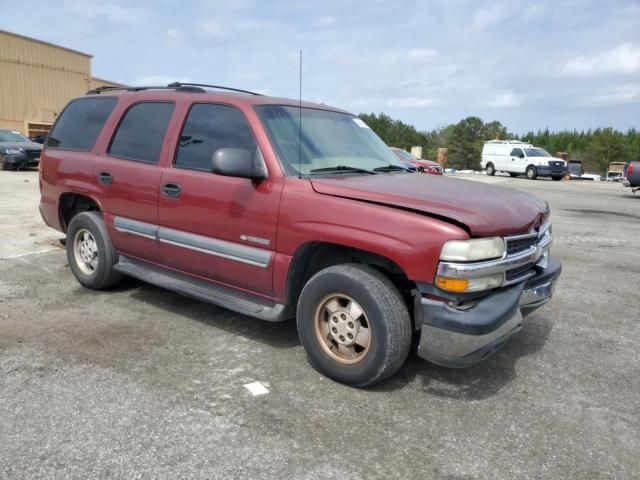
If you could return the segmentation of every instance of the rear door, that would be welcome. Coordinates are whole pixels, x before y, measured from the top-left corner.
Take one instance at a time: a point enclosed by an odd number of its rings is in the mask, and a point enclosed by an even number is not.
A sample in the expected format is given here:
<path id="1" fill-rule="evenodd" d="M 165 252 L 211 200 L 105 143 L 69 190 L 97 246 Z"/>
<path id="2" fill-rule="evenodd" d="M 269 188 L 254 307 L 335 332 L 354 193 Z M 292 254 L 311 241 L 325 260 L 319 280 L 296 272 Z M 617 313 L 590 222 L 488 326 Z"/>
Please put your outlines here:
<path id="1" fill-rule="evenodd" d="M 167 153 L 163 146 L 167 130 L 175 107 L 173 102 L 165 101 L 144 101 L 122 106 L 122 111 L 117 124 L 113 125 L 110 140 L 95 164 L 93 173 L 101 191 L 102 207 L 112 240 L 116 249 L 128 255 L 150 261 L 161 261 L 160 249 L 156 238 L 158 227 L 158 209 L 159 191 L 162 174 L 161 157 Z"/>
<path id="2" fill-rule="evenodd" d="M 242 111 L 234 106 L 209 103 L 193 103 L 189 107 L 176 147 L 172 164 L 165 169 L 160 186 L 159 217 L 160 228 L 159 235 L 164 264 L 187 273 L 254 292 L 272 295 L 272 275 L 276 244 L 277 220 L 282 184 L 271 180 L 257 181 L 245 178 L 227 177 L 212 173 L 211 158 L 216 150 L 223 148 L 235 148 L 248 150 L 256 162 L 264 162 L 253 132 Z"/>

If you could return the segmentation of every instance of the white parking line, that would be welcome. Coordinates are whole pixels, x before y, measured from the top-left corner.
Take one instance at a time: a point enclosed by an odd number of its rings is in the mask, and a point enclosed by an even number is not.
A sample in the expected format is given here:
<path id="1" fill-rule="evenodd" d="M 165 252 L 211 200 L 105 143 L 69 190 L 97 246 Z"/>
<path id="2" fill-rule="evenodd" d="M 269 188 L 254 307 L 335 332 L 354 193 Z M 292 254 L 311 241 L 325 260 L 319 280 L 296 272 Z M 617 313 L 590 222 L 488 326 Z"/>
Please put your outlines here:
<path id="1" fill-rule="evenodd" d="M 6 260 L 20 258 L 28 256 L 41 254 L 50 252 L 56 250 L 60 250 L 60 248 L 55 247 L 53 248 L 40 250 L 32 252 L 25 253 L 6 256 L 4 256 L 0 257 L 0 260 Z"/>

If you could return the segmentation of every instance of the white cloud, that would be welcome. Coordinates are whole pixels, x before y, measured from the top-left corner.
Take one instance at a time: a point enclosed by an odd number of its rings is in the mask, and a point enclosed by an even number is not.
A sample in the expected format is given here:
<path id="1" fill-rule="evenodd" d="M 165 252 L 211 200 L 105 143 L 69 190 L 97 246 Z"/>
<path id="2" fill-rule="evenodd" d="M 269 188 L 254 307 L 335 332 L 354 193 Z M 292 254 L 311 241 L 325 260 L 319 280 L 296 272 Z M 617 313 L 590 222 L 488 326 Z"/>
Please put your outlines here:
<path id="1" fill-rule="evenodd" d="M 568 61 L 562 68 L 562 73 L 571 76 L 592 76 L 606 74 L 629 74 L 640 73 L 640 47 L 636 47 L 630 42 L 626 42 L 608 51 L 588 56 L 579 56 Z"/>
<path id="2" fill-rule="evenodd" d="M 324 16 L 322 17 L 321 17 L 315 22 L 317 26 L 321 26 L 322 27 L 334 25 L 336 22 L 337 24 L 337 18 L 333 16 Z"/>
<path id="3" fill-rule="evenodd" d="M 516 107 L 522 104 L 521 97 L 517 95 L 512 92 L 506 92 L 501 94 L 496 95 L 484 104 L 490 107 L 499 108 L 503 108 Z"/>
<path id="4" fill-rule="evenodd" d="M 473 26 L 477 28 L 484 29 L 494 26 L 504 21 L 511 16 L 511 13 L 505 5 L 498 4 L 488 7 L 481 7 L 474 13 L 472 21 Z"/>
<path id="5" fill-rule="evenodd" d="M 582 102 L 581 102 L 583 106 L 615 106 L 632 104 L 636 103 L 640 103 L 640 84 L 626 84 L 607 88 L 604 92 L 584 98 Z"/>
<path id="6" fill-rule="evenodd" d="M 428 107 L 432 106 L 437 103 L 432 99 L 427 98 L 411 97 L 407 97 L 403 98 L 401 97 L 399 98 L 391 98 L 386 101 L 385 104 L 387 107 L 404 108 L 413 108 Z"/>

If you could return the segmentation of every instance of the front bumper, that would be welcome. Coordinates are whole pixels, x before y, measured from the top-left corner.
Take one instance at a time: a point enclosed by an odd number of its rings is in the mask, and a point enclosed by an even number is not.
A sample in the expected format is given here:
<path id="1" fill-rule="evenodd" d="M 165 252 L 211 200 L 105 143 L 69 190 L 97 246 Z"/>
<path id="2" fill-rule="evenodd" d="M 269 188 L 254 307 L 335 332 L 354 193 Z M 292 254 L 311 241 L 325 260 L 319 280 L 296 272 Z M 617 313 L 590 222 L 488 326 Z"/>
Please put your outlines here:
<path id="1" fill-rule="evenodd" d="M 458 368 L 470 366 L 488 357 L 504 345 L 509 338 L 522 329 L 523 318 L 550 300 L 553 294 L 562 268 L 560 262 L 550 257 L 546 270 L 540 272 L 525 282 L 503 289 L 483 299 L 467 310 L 461 310 L 450 307 L 443 302 L 421 298 L 421 315 L 422 319 L 420 343 L 418 353 L 424 359 L 443 366 Z"/>
<path id="2" fill-rule="evenodd" d="M 8 165 L 14 168 L 37 167 L 40 161 L 40 156 L 33 157 L 25 153 L 20 153 L 18 154 L 4 155 L 0 155 L 0 162 Z"/>
<path id="3" fill-rule="evenodd" d="M 538 175 L 543 177 L 552 176 L 554 177 L 559 176 L 563 176 L 570 172 L 569 171 L 568 167 L 560 167 L 544 165 L 539 165 L 541 166 L 536 166 L 536 170 Z"/>

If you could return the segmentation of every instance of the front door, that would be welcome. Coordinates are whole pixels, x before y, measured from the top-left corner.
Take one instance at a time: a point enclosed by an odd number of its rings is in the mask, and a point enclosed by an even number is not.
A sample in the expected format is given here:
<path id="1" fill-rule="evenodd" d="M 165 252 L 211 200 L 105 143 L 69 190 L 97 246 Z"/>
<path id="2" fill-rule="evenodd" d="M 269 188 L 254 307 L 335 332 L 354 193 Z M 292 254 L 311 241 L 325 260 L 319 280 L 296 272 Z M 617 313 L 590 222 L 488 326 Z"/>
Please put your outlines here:
<path id="1" fill-rule="evenodd" d="M 526 158 L 524 153 L 521 148 L 513 148 L 511 152 L 508 160 L 507 171 L 511 172 L 520 173 L 524 173 L 526 168 Z"/>
<path id="2" fill-rule="evenodd" d="M 190 108 L 179 139 L 173 163 L 165 169 L 161 182 L 159 208 L 159 237 L 164 264 L 184 272 L 257 293 L 272 295 L 272 278 L 277 226 L 277 219 L 282 186 L 280 182 L 262 181 L 217 175 L 212 173 L 211 159 L 215 151 L 221 148 L 235 148 L 249 150 L 256 162 L 263 161 L 253 133 L 243 113 L 234 106 L 207 103 L 193 103 Z"/>

